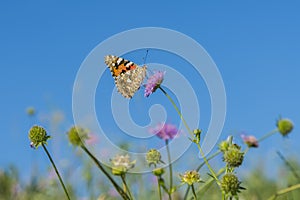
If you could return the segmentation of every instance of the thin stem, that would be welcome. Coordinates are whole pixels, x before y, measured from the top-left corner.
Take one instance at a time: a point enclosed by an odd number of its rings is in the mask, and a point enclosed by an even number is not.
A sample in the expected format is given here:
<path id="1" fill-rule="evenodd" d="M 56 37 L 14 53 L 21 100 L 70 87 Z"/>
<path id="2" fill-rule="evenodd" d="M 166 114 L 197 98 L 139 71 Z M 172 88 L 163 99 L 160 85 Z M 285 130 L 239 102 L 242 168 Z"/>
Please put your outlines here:
<path id="1" fill-rule="evenodd" d="M 293 174 L 294 176 L 298 181 L 299 182 L 300 182 L 300 178 L 296 171 L 296 169 L 291 165 L 287 159 L 285 159 L 285 158 L 278 150 L 277 152 L 278 156 L 284 161 L 286 165 L 290 170 Z"/>
<path id="2" fill-rule="evenodd" d="M 70 200 L 70 197 L 65 186 L 61 177 L 52 158 L 45 145 L 43 143 L 42 146 L 46 153 L 56 173 L 62 186 L 66 196 L 67 196 L 67 199 Z"/>
<path id="3" fill-rule="evenodd" d="M 171 197 L 171 195 L 168 189 L 165 185 L 165 184 L 160 184 L 160 185 L 163 189 L 168 195 L 169 199 L 169 200 L 173 199 Z M 160 175 L 159 179 L 160 183 L 163 182 L 164 183 L 164 181 L 161 177 Z"/>
<path id="4" fill-rule="evenodd" d="M 222 200 L 226 200 L 225 192 L 224 194 L 222 191 Z"/>
<path id="5" fill-rule="evenodd" d="M 114 180 L 110 175 L 104 168 L 102 165 L 92 153 L 83 145 L 81 145 L 81 147 L 91 158 L 95 163 L 99 169 L 103 172 L 113 185 L 118 192 L 122 197 L 122 198 L 126 200 L 130 200 L 130 198 L 128 196 L 122 189 Z"/>
<path id="6" fill-rule="evenodd" d="M 159 199 L 162 200 L 162 196 L 160 182 L 158 176 L 157 179 L 158 185 Z"/>
<path id="7" fill-rule="evenodd" d="M 212 177 L 208 180 L 206 181 L 205 182 L 198 191 L 198 195 L 201 191 L 203 193 L 209 189 L 209 188 L 212 184 L 215 179 Z M 221 168 L 217 174 L 217 176 L 219 176 L 225 172 L 225 168 L 222 168 L 222 170 Z"/>
<path id="8" fill-rule="evenodd" d="M 197 198 L 195 190 L 193 183 L 191 186 L 193 195 L 195 200 L 197 200 Z"/>
<path id="9" fill-rule="evenodd" d="M 164 141 L 166 142 L 166 145 L 168 157 L 169 168 L 170 184 L 170 188 L 169 192 L 171 193 L 172 192 L 173 182 L 173 176 L 172 167 L 171 156 L 169 147 L 168 142 L 168 140 Z"/>
<path id="10" fill-rule="evenodd" d="M 221 153 L 221 151 L 219 150 L 213 154 L 209 157 L 207 159 L 208 161 L 212 159 Z M 188 194 L 191 188 L 189 185 L 186 191 L 183 199 L 187 199 Z M 199 171 L 205 164 L 205 162 L 202 162 L 196 169 L 196 171 Z"/>
<path id="11" fill-rule="evenodd" d="M 259 139 L 256 141 L 260 142 L 273 135 L 274 133 L 275 135 L 278 131 L 278 129 L 277 128 L 273 130 L 263 136 Z M 248 145 L 244 151 L 245 155 L 249 150 L 250 149 Z"/>
<path id="12" fill-rule="evenodd" d="M 188 131 L 191 136 L 193 136 L 193 133 L 187 124 L 187 123 L 183 117 L 183 116 L 180 111 L 179 109 L 173 100 L 163 88 L 159 86 L 159 88 L 165 95 L 169 100 L 177 112 L 181 119 L 184 125 Z"/>
<path id="13" fill-rule="evenodd" d="M 263 136 L 259 139 L 258 138 L 258 142 L 260 142 L 264 140 L 274 134 L 278 132 L 278 129 L 277 128 L 273 130 Z"/>
<path id="14" fill-rule="evenodd" d="M 208 161 L 212 159 L 221 153 L 221 151 L 219 150 L 213 154 L 209 157 L 207 159 Z M 196 169 L 196 171 L 199 171 L 205 164 L 205 162 L 202 162 Z"/>
<path id="15" fill-rule="evenodd" d="M 159 85 L 159 89 L 162 91 L 172 104 L 175 109 L 180 117 L 186 128 L 191 136 L 193 137 L 193 133 L 187 124 L 181 113 L 179 109 L 175 103 L 165 90 L 161 87 Z M 197 146 L 203 159 L 204 159 L 205 163 L 210 171 L 212 175 L 215 179 L 218 185 L 220 186 L 220 183 L 218 179 L 215 174 L 215 173 L 212 168 L 208 162 L 202 149 L 199 143 L 198 142 Z"/>
<path id="16" fill-rule="evenodd" d="M 127 194 L 128 192 L 128 194 L 131 200 L 132 199 L 133 199 L 130 189 L 128 186 L 127 182 L 126 181 L 125 174 L 124 174 L 120 176 L 122 177 L 121 178 L 124 185 L 125 189 L 124 189 Z"/>
<path id="17" fill-rule="evenodd" d="M 291 186 L 287 188 L 277 191 L 276 194 L 272 195 L 269 199 L 268 197 L 268 200 L 273 200 L 277 198 L 279 196 L 290 192 L 297 189 L 300 189 L 300 184 L 296 184 L 296 185 Z"/>
<path id="18" fill-rule="evenodd" d="M 208 160 L 207 160 L 203 151 L 199 143 L 197 143 L 197 146 L 204 161 L 208 168 L 211 173 L 211 174 L 216 181 L 220 188 L 220 184 L 221 185 L 219 180 L 216 175 L 216 174 L 208 162 Z"/>

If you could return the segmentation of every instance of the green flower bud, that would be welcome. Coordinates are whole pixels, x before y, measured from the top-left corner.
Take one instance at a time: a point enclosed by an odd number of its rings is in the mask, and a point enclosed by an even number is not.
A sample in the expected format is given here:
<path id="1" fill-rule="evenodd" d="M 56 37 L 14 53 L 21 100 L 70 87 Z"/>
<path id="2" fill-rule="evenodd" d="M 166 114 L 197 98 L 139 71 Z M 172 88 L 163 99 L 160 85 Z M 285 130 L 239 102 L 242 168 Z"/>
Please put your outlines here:
<path id="1" fill-rule="evenodd" d="M 163 163 L 163 161 L 161 161 L 161 156 L 160 152 L 155 149 L 151 149 L 147 152 L 146 156 L 146 160 L 150 167 L 152 164 L 156 167 L 157 164 L 159 163 Z"/>
<path id="2" fill-rule="evenodd" d="M 135 166 L 135 159 L 134 161 L 130 161 L 130 158 L 128 154 L 126 155 L 118 155 L 114 157 L 114 158 L 110 160 L 112 164 L 112 173 L 115 175 L 121 175 L 126 173 Z"/>
<path id="3" fill-rule="evenodd" d="M 35 125 L 29 131 L 29 132 L 28 136 L 31 142 L 31 146 L 35 148 L 43 144 L 47 144 L 47 140 L 51 137 L 49 136 L 48 136 L 46 131 L 43 127 Z"/>
<path id="4" fill-rule="evenodd" d="M 278 131 L 283 135 L 281 136 L 285 136 L 290 133 L 293 129 L 293 122 L 291 120 L 287 119 L 280 119 L 277 121 L 277 125 Z"/>
<path id="5" fill-rule="evenodd" d="M 233 196 L 238 195 L 236 194 L 240 192 L 240 189 L 245 189 L 241 187 L 240 186 L 241 182 L 238 179 L 234 174 L 230 173 L 228 173 L 223 176 L 221 180 L 221 186 L 222 190 L 226 195 Z"/>
<path id="6" fill-rule="evenodd" d="M 244 153 L 240 151 L 240 146 L 236 145 L 237 144 L 232 144 L 228 149 L 228 150 L 224 152 L 223 159 L 228 165 L 230 167 L 238 167 L 242 164 L 244 156 Z"/>
<path id="7" fill-rule="evenodd" d="M 28 115 L 29 116 L 34 116 L 36 112 L 34 107 L 28 107 L 26 110 L 26 112 Z"/>
<path id="8" fill-rule="evenodd" d="M 193 142 L 197 144 L 201 143 L 200 142 L 201 136 L 201 132 L 203 132 L 199 129 L 195 129 L 194 128 L 193 133 L 195 137 L 195 139 L 193 139 Z"/>
<path id="9" fill-rule="evenodd" d="M 82 128 L 77 126 L 73 126 L 73 128 L 72 126 L 68 132 L 67 131 L 69 142 L 74 146 L 79 146 L 83 145 L 83 142 L 90 137 L 88 137 L 88 130 L 86 130 Z"/>
<path id="10" fill-rule="evenodd" d="M 227 140 L 223 141 L 219 144 L 219 147 L 220 151 L 225 152 L 227 151 L 230 145 Z"/>
<path id="11" fill-rule="evenodd" d="M 152 173 L 156 176 L 162 176 L 165 172 L 166 171 L 162 168 L 157 168 L 153 170 Z"/>
<path id="12" fill-rule="evenodd" d="M 200 179 L 200 175 L 197 171 L 193 170 L 194 171 L 187 171 L 182 175 L 180 175 L 181 179 L 181 182 L 186 183 L 189 185 L 193 185 L 192 184 L 202 181 Z"/>

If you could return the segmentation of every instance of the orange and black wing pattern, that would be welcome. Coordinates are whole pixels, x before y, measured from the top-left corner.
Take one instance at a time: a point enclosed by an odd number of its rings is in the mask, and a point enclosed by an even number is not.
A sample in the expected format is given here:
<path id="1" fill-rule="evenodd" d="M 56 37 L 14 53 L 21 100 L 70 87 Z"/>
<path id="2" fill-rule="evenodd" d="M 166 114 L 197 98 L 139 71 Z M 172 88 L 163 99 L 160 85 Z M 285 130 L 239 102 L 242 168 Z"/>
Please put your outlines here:
<path id="1" fill-rule="evenodd" d="M 105 57 L 105 62 L 108 66 L 109 67 L 113 77 L 115 77 L 114 78 L 119 76 L 122 74 L 126 73 L 126 72 L 137 68 L 137 65 L 132 62 L 116 56 L 110 55 L 109 55 Z"/>

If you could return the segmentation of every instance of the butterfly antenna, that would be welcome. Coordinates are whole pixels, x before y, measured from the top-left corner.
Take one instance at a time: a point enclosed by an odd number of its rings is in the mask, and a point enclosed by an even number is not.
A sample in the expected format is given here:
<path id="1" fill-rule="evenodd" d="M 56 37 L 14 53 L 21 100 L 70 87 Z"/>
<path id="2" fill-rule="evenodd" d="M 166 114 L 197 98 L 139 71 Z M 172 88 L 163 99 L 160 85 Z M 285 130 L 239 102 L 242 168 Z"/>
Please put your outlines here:
<path id="1" fill-rule="evenodd" d="M 146 64 L 146 60 L 148 55 L 149 49 L 147 49 L 146 52 L 145 57 L 143 58 L 144 64 L 143 62 L 144 66 Z"/>

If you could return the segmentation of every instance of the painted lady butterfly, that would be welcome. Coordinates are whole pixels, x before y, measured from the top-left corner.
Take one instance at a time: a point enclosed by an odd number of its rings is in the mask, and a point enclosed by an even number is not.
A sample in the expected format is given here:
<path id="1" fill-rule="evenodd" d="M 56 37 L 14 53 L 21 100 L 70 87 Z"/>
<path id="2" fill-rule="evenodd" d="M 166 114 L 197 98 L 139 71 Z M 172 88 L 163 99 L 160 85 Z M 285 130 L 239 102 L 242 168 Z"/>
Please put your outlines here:
<path id="1" fill-rule="evenodd" d="M 146 71 L 147 67 L 146 66 L 140 67 L 132 62 L 116 56 L 111 55 L 107 55 L 106 57 L 105 55 L 105 62 L 108 66 L 109 67 L 113 77 L 115 79 L 115 83 L 119 92 L 126 98 L 131 98 L 140 87 L 143 81 L 146 76 Z"/>

